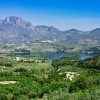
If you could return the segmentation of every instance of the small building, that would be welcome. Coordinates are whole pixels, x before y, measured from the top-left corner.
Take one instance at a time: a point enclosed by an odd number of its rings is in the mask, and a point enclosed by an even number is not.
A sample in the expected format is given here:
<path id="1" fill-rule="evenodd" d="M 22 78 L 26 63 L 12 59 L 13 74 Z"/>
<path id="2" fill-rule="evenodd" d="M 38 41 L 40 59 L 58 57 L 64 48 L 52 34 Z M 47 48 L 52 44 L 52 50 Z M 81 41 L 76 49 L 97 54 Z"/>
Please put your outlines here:
<path id="1" fill-rule="evenodd" d="M 78 75 L 80 75 L 75 72 L 67 72 L 66 75 L 67 79 L 71 80 L 72 82 L 72 79 L 78 76 Z"/>

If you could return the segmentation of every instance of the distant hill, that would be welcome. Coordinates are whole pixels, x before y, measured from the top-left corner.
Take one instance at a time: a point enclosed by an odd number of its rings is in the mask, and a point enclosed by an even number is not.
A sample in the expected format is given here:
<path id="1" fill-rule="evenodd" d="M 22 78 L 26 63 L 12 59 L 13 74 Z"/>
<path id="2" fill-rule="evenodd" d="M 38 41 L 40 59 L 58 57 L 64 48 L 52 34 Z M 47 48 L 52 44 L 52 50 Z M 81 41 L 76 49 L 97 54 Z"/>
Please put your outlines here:
<path id="1" fill-rule="evenodd" d="M 11 17 L 8 17 L 3 20 L 1 18 L 0 23 L 0 42 L 22 42 L 37 41 L 35 40 L 42 41 L 49 41 L 61 43 L 73 43 L 77 44 L 92 45 L 99 45 L 100 43 L 100 28 L 95 29 L 91 31 L 80 31 L 76 29 L 72 29 L 64 31 L 62 31 L 52 26 L 47 26 L 43 25 L 35 26 L 31 24 L 33 23 L 23 20 L 22 18 L 14 16 L 9 16 Z"/>
<path id="2" fill-rule="evenodd" d="M 84 68 L 96 69 L 100 70 L 100 56 L 95 56 L 97 57 L 90 58 L 80 61 L 79 60 L 78 66 Z"/>

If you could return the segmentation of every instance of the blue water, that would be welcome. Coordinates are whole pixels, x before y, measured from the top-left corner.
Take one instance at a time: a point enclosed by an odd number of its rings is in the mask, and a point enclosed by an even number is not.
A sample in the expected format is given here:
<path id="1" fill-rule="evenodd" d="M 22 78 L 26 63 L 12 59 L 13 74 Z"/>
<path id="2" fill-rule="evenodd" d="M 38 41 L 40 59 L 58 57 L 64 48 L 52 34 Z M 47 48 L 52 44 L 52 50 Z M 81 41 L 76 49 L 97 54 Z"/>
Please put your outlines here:
<path id="1" fill-rule="evenodd" d="M 61 58 L 67 55 L 68 55 L 68 53 L 61 51 L 57 53 L 56 53 L 53 55 L 48 57 L 48 60 L 56 60 Z M 83 54 L 79 53 L 76 53 L 74 54 L 80 56 L 81 60 L 82 60 L 96 56 L 96 55 Z"/>
<path id="2" fill-rule="evenodd" d="M 82 60 L 93 57 L 94 55 L 85 54 L 81 54 L 80 56 L 81 60 Z"/>

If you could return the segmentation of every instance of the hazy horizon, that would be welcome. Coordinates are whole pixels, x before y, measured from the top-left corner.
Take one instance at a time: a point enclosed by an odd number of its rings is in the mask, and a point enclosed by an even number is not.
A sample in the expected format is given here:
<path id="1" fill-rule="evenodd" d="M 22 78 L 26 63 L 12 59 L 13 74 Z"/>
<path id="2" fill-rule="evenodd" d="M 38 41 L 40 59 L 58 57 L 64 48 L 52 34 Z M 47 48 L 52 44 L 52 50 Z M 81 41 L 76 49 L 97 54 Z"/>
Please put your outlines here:
<path id="1" fill-rule="evenodd" d="M 83 0 L 85 1 L 79 0 L 44 0 L 8 0 L 4 0 L 0 2 L 0 12 L 1 14 L 0 19 L 4 19 L 6 17 L 13 16 L 17 16 L 23 18 L 23 19 L 31 22 L 34 26 L 38 25 L 42 25 L 53 26 L 61 30 L 68 30 L 73 28 L 84 31 L 89 31 L 100 27 L 100 16 L 99 9 L 100 11 L 99 3 L 100 5 L 100 0 Z"/>

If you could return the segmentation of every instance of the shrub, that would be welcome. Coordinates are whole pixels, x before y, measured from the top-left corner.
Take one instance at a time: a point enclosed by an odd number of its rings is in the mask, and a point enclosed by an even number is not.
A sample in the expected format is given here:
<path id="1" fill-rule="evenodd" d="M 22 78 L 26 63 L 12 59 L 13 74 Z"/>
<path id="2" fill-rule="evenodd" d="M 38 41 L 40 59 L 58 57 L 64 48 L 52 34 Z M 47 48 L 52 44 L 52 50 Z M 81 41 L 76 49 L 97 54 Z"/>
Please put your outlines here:
<path id="1" fill-rule="evenodd" d="M 13 71 L 15 72 L 27 72 L 29 71 L 25 68 L 18 68 Z"/>

